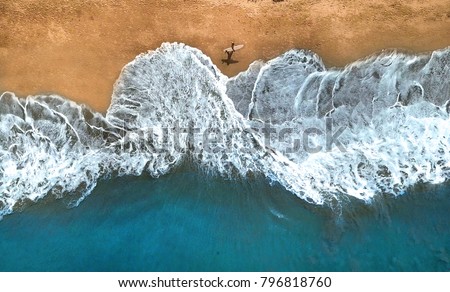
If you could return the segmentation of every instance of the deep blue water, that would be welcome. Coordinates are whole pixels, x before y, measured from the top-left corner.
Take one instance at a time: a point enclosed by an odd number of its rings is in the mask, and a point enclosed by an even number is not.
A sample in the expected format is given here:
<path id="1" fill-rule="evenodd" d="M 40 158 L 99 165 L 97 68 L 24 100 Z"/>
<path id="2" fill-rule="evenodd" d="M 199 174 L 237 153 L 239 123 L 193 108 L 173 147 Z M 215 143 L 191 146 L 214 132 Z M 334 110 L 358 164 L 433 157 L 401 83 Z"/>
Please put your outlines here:
<path id="1" fill-rule="evenodd" d="M 0 223 L 0 271 L 450 271 L 450 185 L 422 186 L 401 197 L 383 197 L 369 206 L 356 201 L 349 201 L 339 210 L 309 205 L 277 186 L 271 186 L 264 180 L 233 181 L 208 177 L 195 171 L 185 170 L 156 179 L 143 176 L 120 178 L 101 182 L 92 194 L 76 208 L 66 209 L 63 199 L 41 201 L 4 218 Z"/>

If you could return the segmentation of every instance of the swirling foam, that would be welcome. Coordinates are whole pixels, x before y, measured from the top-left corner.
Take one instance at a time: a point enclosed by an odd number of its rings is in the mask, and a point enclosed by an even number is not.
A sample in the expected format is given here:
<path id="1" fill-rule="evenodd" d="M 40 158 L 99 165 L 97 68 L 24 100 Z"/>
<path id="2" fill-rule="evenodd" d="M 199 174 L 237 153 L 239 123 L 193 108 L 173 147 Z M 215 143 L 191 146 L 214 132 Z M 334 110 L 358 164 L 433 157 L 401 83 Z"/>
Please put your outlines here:
<path id="1" fill-rule="evenodd" d="M 94 188 L 99 179 L 119 175 L 139 175 L 145 172 L 155 177 L 166 174 L 188 158 L 206 171 L 230 177 L 259 173 L 276 182 L 304 200 L 316 204 L 339 201 L 349 195 L 369 202 L 380 193 L 401 194 L 411 185 L 424 182 L 439 183 L 448 180 L 450 168 L 450 128 L 448 115 L 450 92 L 450 49 L 436 51 L 429 55 L 414 56 L 394 52 L 386 53 L 353 63 L 342 70 L 327 70 L 318 56 L 309 51 L 292 50 L 266 63 L 260 61 L 251 65 L 248 71 L 228 79 L 201 51 L 182 44 L 165 44 L 159 49 L 140 55 L 125 67 L 115 85 L 111 105 L 105 116 L 55 95 L 18 98 L 7 92 L 0 96 L 0 216 L 13 212 L 16 205 L 28 200 L 35 201 L 48 195 L 70 198 L 75 206 Z M 338 146 L 329 144 L 325 135 L 310 136 L 307 142 L 313 145 L 322 145 L 322 151 L 306 151 L 310 144 L 295 146 L 294 141 L 304 141 L 304 132 L 312 128 L 325 133 L 331 128 L 342 129 Z M 269 142 L 263 130 L 269 122 L 278 137 L 282 131 L 289 134 Z M 205 137 L 215 141 L 206 146 Z"/>

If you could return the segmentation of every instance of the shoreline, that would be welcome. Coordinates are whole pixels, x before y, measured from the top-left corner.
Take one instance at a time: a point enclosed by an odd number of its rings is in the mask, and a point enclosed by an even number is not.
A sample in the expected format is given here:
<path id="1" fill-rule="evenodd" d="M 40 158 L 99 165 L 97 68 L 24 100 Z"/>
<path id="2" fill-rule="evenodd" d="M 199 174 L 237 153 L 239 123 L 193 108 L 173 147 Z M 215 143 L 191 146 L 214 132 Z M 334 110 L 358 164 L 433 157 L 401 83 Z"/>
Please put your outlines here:
<path id="1" fill-rule="evenodd" d="M 76 0 L 69 3 L 49 4 L 45 0 L 22 1 L 0 3 L 0 13 L 5 16 L 0 19 L 0 91 L 12 91 L 20 97 L 42 93 L 56 93 L 77 102 L 86 104 L 98 112 L 105 112 L 109 105 L 114 83 L 123 67 L 141 53 L 158 48 L 162 42 L 180 42 L 201 49 L 225 75 L 233 76 L 247 69 L 250 63 L 259 59 L 267 61 L 290 49 L 308 49 L 317 53 L 328 67 L 342 67 L 352 62 L 389 48 L 416 53 L 423 53 L 450 46 L 450 0 L 432 0 L 425 3 L 414 2 L 406 4 L 393 0 L 365 2 L 361 0 L 351 2 L 339 0 L 313 2 L 301 0 L 290 0 L 274 3 L 269 0 L 235 2 L 230 0 L 202 0 L 190 1 L 188 5 L 184 0 L 142 2 L 134 0 L 119 4 L 111 0 Z M 245 48 L 232 57 L 240 62 L 227 66 L 220 62 L 225 56 L 221 51 L 233 41 L 245 44 Z"/>

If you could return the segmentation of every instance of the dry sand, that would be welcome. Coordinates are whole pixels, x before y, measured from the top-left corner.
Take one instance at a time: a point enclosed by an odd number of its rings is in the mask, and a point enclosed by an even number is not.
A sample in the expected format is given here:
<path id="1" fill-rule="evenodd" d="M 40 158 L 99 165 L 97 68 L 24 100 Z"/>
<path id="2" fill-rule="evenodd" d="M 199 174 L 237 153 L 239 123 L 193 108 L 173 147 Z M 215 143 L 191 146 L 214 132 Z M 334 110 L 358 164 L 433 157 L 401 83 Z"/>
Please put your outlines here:
<path id="1" fill-rule="evenodd" d="M 427 51 L 450 46 L 450 0 L 409 1 L 381 0 L 287 0 L 275 3 L 271 0 L 188 0 L 131 0 L 127 1 L 107 0 L 53 0 L 0 0 L 0 91 L 9 90 L 21 96 L 46 92 L 55 92 L 74 100 L 88 104 L 96 110 L 105 111 L 109 104 L 113 85 L 122 67 L 140 53 L 158 47 L 165 41 L 178 41 L 197 47 L 210 56 L 223 72 L 230 76 L 246 69 L 251 62 L 257 59 L 270 59 L 291 48 L 308 48 L 319 54 L 328 66 L 342 66 L 350 62 L 386 48 L 396 48 L 417 52 Z M 225 56 L 222 51 L 232 41 L 245 44 L 245 48 L 233 56 L 239 63 L 228 66 L 220 64 Z"/>

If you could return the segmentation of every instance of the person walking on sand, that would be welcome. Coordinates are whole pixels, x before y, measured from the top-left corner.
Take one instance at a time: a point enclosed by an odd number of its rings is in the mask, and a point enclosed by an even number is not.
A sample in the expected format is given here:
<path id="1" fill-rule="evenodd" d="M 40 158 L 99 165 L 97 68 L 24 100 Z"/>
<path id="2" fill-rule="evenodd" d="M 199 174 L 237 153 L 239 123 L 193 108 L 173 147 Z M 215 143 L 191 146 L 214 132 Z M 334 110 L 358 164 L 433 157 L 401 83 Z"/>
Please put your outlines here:
<path id="1" fill-rule="evenodd" d="M 231 50 L 225 50 L 226 53 L 228 57 L 227 60 L 231 60 L 231 57 L 232 55 L 235 51 L 234 46 L 235 48 L 235 45 L 233 41 L 231 44 Z"/>
<path id="2" fill-rule="evenodd" d="M 224 51 L 227 55 L 227 59 L 222 59 L 222 63 L 226 63 L 228 65 L 232 63 L 236 63 L 239 61 L 236 61 L 232 60 L 232 56 L 234 52 L 242 48 L 245 45 L 237 45 L 237 47 L 233 41 L 231 44 L 231 47 L 224 49 Z"/>
<path id="3" fill-rule="evenodd" d="M 234 47 L 235 45 L 233 41 L 231 44 L 231 50 L 229 49 L 225 49 L 225 53 L 227 54 L 227 59 L 223 60 L 222 59 L 222 63 L 227 63 L 228 66 L 231 62 L 232 64 L 232 59 L 231 59 L 233 54 L 235 51 Z"/>

